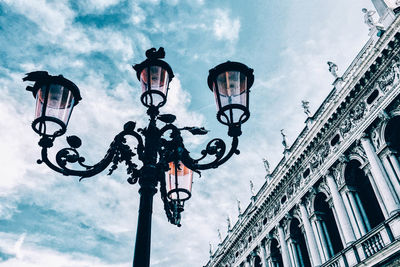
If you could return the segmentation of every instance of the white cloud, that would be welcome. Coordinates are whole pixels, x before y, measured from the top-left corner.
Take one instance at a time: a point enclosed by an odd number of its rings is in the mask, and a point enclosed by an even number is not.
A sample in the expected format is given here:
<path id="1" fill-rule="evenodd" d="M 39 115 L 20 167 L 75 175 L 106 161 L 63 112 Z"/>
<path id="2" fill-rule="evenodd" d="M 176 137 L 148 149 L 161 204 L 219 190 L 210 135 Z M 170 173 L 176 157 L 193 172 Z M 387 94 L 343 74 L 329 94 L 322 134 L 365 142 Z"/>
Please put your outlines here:
<path id="1" fill-rule="evenodd" d="M 80 267 L 94 266 L 105 267 L 120 267 L 129 265 L 129 263 L 117 264 L 113 264 L 105 262 L 98 258 L 76 253 L 62 253 L 52 249 L 45 247 L 38 246 L 34 244 L 24 241 L 26 236 L 25 234 L 20 235 L 8 234 L 0 231 L 0 250 L 10 255 L 16 257 L 11 257 L 4 261 L 0 262 L 0 267 L 41 267 L 45 266 L 60 267 L 65 267 L 69 266 Z"/>
<path id="2" fill-rule="evenodd" d="M 83 12 L 92 13 L 90 12 L 100 13 L 105 11 L 106 9 L 111 7 L 119 3 L 121 1 L 119 0 L 85 0 L 80 3 L 80 4 L 83 8 Z"/>
<path id="3" fill-rule="evenodd" d="M 68 7 L 68 1 L 56 1 L 34 0 L 35 1 L 27 0 L 4 0 L 5 3 L 9 5 L 14 7 L 17 11 L 24 15 L 35 23 L 44 31 L 49 34 L 53 35 L 57 35 L 63 33 L 67 26 L 75 16 L 74 12 Z"/>
<path id="4" fill-rule="evenodd" d="M 17 259 L 21 259 L 23 256 L 22 251 L 21 253 L 21 248 L 24 242 L 26 235 L 26 233 L 22 233 L 24 234 L 21 234 L 17 241 L 15 242 L 14 247 L 15 254 Z"/>
<path id="5" fill-rule="evenodd" d="M 225 40 L 230 41 L 232 42 L 237 40 L 239 36 L 240 26 L 240 20 L 237 18 L 233 19 L 230 14 L 229 11 L 218 9 L 215 12 L 214 16 L 215 16 L 213 24 L 213 31 L 215 36 L 220 40 Z"/>

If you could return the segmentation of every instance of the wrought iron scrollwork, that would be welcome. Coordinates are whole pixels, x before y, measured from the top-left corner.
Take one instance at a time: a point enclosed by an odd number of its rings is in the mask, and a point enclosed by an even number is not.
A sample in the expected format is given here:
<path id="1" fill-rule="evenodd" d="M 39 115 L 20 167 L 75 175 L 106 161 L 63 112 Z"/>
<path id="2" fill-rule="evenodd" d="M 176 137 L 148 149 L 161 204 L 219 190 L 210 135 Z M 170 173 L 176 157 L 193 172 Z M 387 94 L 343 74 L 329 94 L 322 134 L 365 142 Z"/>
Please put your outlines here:
<path id="1" fill-rule="evenodd" d="M 189 151 L 185 148 L 181 134 L 182 131 L 187 131 L 194 135 L 205 135 L 209 131 L 202 127 L 188 127 L 178 128 L 172 124 L 176 119 L 174 115 L 168 114 L 159 115 L 157 110 L 152 107 L 148 112 L 151 118 L 150 122 L 147 128 L 135 130 L 137 123 L 130 121 L 125 124 L 123 131 L 116 135 L 107 152 L 103 159 L 94 165 L 87 165 L 85 157 L 81 156 L 78 150 L 82 145 L 82 141 L 76 136 L 67 136 L 67 142 L 70 147 L 63 148 L 56 153 L 54 164 L 48 157 L 48 149 L 52 147 L 55 138 L 47 137 L 42 137 L 39 144 L 42 148 L 42 157 L 37 163 L 44 163 L 54 170 L 65 175 L 79 176 L 80 180 L 91 177 L 99 173 L 108 168 L 108 175 L 110 175 L 117 169 L 119 164 L 124 163 L 127 168 L 128 181 L 131 185 L 137 183 L 140 178 L 146 176 L 145 172 L 146 168 L 140 167 L 135 163 L 135 158 L 142 162 L 144 167 L 150 160 L 148 155 L 145 150 L 145 142 L 156 144 L 153 148 L 157 147 L 156 156 L 157 160 L 155 167 L 158 170 L 155 179 L 160 185 L 161 198 L 164 204 L 164 208 L 167 217 L 170 222 L 175 225 L 180 226 L 181 216 L 183 209 L 183 204 L 175 200 L 168 199 L 165 178 L 163 173 L 169 170 L 168 162 L 176 162 L 180 161 L 191 170 L 200 174 L 200 170 L 204 170 L 217 167 L 225 162 L 234 154 L 239 154 L 237 136 L 232 136 L 232 144 L 230 149 L 227 153 L 227 147 L 224 141 L 219 138 L 212 139 L 201 152 L 201 156 L 194 160 L 190 155 Z M 135 151 L 127 144 L 127 137 L 134 137 L 138 144 Z M 166 123 L 161 129 L 157 128 L 156 124 L 156 120 Z M 82 169 L 73 169 L 68 165 L 77 165 Z"/>

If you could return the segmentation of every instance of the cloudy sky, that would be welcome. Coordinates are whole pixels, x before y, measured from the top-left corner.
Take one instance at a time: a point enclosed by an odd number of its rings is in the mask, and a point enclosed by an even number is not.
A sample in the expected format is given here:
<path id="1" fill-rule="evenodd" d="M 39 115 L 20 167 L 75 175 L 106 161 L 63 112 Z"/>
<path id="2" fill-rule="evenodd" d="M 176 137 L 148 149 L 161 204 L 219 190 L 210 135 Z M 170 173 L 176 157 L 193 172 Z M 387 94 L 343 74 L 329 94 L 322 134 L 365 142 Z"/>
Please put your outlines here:
<path id="1" fill-rule="evenodd" d="M 214 99 L 206 83 L 209 68 L 228 60 L 243 62 L 255 70 L 255 82 L 250 96 L 251 118 L 244 126 L 240 142 L 241 154 L 216 170 L 204 171 L 201 177 L 195 176 L 192 198 L 186 203 L 181 229 L 169 224 L 163 211 L 159 194 L 155 195 L 153 222 L 151 266 L 170 266 L 175 267 L 204 266 L 209 258 L 209 241 L 215 247 L 218 243 L 217 228 L 226 237 L 226 218 L 229 214 L 233 224 L 237 219 L 236 199 L 240 199 L 243 210 L 250 201 L 249 179 L 254 182 L 256 190 L 262 186 L 265 174 L 262 158 L 267 158 L 274 167 L 282 157 L 280 129 L 285 128 L 289 145 L 303 128 L 306 117 L 301 108 L 301 100 L 308 99 L 313 113 L 332 89 L 333 78 L 328 71 L 326 61 L 336 62 L 342 74 L 368 39 L 368 28 L 363 22 L 362 7 L 373 8 L 369 0 L 290 1 L 272 0 L 212 0 L 137 0 L 133 1 L 107 0 L 58 1 L 34 0 L 0 0 L 0 148 L 0 164 L 2 172 L 0 179 L 0 266 L 131 266 L 136 229 L 138 201 L 138 187 L 127 184 L 123 165 L 111 177 L 104 174 L 79 182 L 75 177 L 64 177 L 51 171 L 46 166 L 35 164 L 41 153 L 37 143 L 39 139 L 30 128 L 34 113 L 34 100 L 22 81 L 25 73 L 37 70 L 45 70 L 54 75 L 62 74 L 80 87 L 83 100 L 73 112 L 67 135 L 78 135 L 83 139 L 82 154 L 92 163 L 101 159 L 113 138 L 122 128 L 125 121 L 134 120 L 141 126 L 146 126 L 145 110 L 141 105 L 139 84 L 130 65 L 144 61 L 144 52 L 151 47 L 165 47 L 166 60 L 171 66 L 176 76 L 172 82 L 167 104 L 162 111 L 178 114 L 177 124 L 184 126 L 203 126 L 210 130 L 208 137 L 194 138 L 187 136 L 185 142 L 195 152 L 200 151 L 210 138 L 223 137 L 229 143 L 226 127 L 216 122 Z M 65 146 L 65 137 L 60 137 L 54 150 Z"/>

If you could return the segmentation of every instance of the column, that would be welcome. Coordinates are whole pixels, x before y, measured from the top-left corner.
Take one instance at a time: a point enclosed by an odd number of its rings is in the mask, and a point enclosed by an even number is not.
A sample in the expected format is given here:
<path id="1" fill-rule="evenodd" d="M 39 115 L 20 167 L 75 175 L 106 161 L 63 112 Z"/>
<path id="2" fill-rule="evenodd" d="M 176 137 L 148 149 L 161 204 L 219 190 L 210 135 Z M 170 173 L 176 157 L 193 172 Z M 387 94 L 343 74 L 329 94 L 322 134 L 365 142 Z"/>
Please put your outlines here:
<path id="1" fill-rule="evenodd" d="M 299 259 L 297 254 L 297 250 L 295 241 L 291 238 L 288 239 L 289 250 L 289 254 L 290 252 L 292 266 L 301 266 L 298 259 Z"/>
<path id="2" fill-rule="evenodd" d="M 265 245 L 265 240 L 262 240 L 260 246 L 260 250 L 262 263 L 263 267 L 268 267 L 267 260 L 267 255 Z"/>
<path id="3" fill-rule="evenodd" d="M 396 193 L 397 203 L 399 199 L 400 189 L 400 183 L 398 182 L 398 178 L 396 173 L 394 169 L 394 165 L 390 159 L 389 161 L 389 155 L 384 155 L 382 158 L 382 162 L 389 177 L 391 184 L 395 190 Z"/>
<path id="4" fill-rule="evenodd" d="M 377 188 L 377 186 L 374 180 L 370 171 L 369 170 L 365 172 L 369 180 L 374 192 L 376 197 L 377 197 L 378 202 L 382 212 L 385 218 L 389 218 L 387 210 L 385 206 L 382 198 Z"/>
<path id="5" fill-rule="evenodd" d="M 331 175 L 326 175 L 326 180 L 331 193 L 333 204 L 337 213 L 338 216 L 339 226 L 342 230 L 346 245 L 347 246 L 356 240 L 351 224 L 342 199 L 338 190 L 336 183 L 334 179 Z"/>
<path id="6" fill-rule="evenodd" d="M 366 153 L 368 159 L 370 163 L 371 171 L 372 174 L 375 179 L 378 189 L 381 194 L 382 198 L 390 216 L 394 214 L 400 210 L 400 208 L 393 195 L 390 187 L 389 187 L 387 175 L 384 171 L 382 164 L 379 159 L 375 152 L 375 150 L 369 138 L 368 137 L 361 138 L 361 143 Z"/>
<path id="7" fill-rule="evenodd" d="M 328 236 L 326 235 L 322 225 L 322 220 L 319 218 L 318 217 L 316 221 L 315 221 L 318 233 L 319 233 L 321 244 L 323 251 L 326 260 L 329 260 L 330 256 L 329 250 L 329 246 L 328 244 L 329 240 L 327 240 Z"/>
<path id="8" fill-rule="evenodd" d="M 330 201 L 329 204 L 329 206 L 332 210 L 335 221 L 338 228 L 340 239 L 344 248 L 347 246 L 345 241 L 343 231 L 341 227 L 340 226 L 340 221 L 338 220 L 338 216 L 335 208 L 332 201 Z"/>
<path id="9" fill-rule="evenodd" d="M 320 233 L 317 228 L 317 221 L 314 215 L 312 222 L 312 228 L 315 235 L 316 241 L 318 248 L 319 253 L 321 261 L 321 262 L 325 262 L 328 258 L 326 258 L 323 248 L 323 240 L 320 234 Z"/>
<path id="10" fill-rule="evenodd" d="M 357 192 L 353 192 L 355 198 L 361 213 L 362 217 L 363 217 L 363 221 L 365 224 L 365 225 L 367 232 L 372 229 L 371 228 L 370 223 L 365 211 L 364 207 L 359 196 L 359 193 Z"/>
<path id="11" fill-rule="evenodd" d="M 297 243 L 296 242 L 295 247 L 298 250 L 296 251 L 297 253 L 300 264 L 299 266 L 302 267 L 304 267 L 304 261 L 301 251 L 300 245 Z"/>
<path id="12" fill-rule="evenodd" d="M 365 235 L 367 231 L 363 222 L 363 219 L 360 211 L 355 199 L 353 191 L 348 191 L 347 193 L 349 198 L 350 204 L 354 213 L 357 223 L 358 226 L 361 232 L 361 235 Z"/>
<path id="13" fill-rule="evenodd" d="M 321 224 L 324 231 L 324 234 L 326 237 L 328 248 L 328 249 L 330 253 L 329 255 L 332 256 L 334 255 L 334 252 L 331 240 L 330 239 L 326 224 L 324 220 L 321 220 Z"/>
<path id="14" fill-rule="evenodd" d="M 309 246 L 311 258 L 314 266 L 318 266 L 321 265 L 321 259 L 318 250 L 315 237 L 309 219 L 307 211 L 303 203 L 300 202 L 299 205 L 301 216 L 302 221 L 306 235 L 306 239 Z"/>
<path id="15" fill-rule="evenodd" d="M 395 170 L 398 182 L 399 184 L 400 182 L 400 178 L 399 180 L 400 174 L 400 165 L 398 160 L 395 154 L 391 151 L 389 154 L 389 159 L 393 166 L 394 170 Z"/>
<path id="16" fill-rule="evenodd" d="M 342 198 L 344 203 L 350 219 L 353 231 L 355 235 L 356 239 L 360 238 L 362 235 L 358 225 L 356 221 L 355 214 L 353 209 L 350 203 L 348 195 L 348 191 L 347 187 L 341 192 Z"/>
<path id="17" fill-rule="evenodd" d="M 291 267 L 288 248 L 285 238 L 284 230 L 283 230 L 282 226 L 279 225 L 277 228 L 278 230 L 279 239 L 280 241 L 281 251 L 284 267 Z"/>
<path id="18" fill-rule="evenodd" d="M 269 266 L 271 267 L 275 267 L 276 265 L 273 261 L 271 257 L 270 256 L 267 260 Z"/>

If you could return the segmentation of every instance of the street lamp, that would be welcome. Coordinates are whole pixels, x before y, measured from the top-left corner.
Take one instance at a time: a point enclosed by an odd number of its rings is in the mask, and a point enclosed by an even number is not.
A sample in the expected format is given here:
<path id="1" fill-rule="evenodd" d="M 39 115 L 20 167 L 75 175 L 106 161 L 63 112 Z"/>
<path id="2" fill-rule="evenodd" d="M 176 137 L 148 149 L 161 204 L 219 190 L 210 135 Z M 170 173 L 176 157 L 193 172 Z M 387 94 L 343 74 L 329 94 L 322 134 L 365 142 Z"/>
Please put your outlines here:
<path id="1" fill-rule="evenodd" d="M 33 86 L 28 86 L 27 90 L 32 92 L 36 100 L 35 118 L 32 124 L 33 130 L 40 135 L 41 159 L 36 162 L 44 163 L 53 170 L 64 175 L 80 176 L 80 180 L 94 176 L 109 167 L 109 175 L 123 162 L 127 165 L 128 182 L 132 184 L 139 183 L 140 200 L 136 240 L 133 263 L 134 267 L 149 266 L 150 258 L 152 203 L 158 184 L 167 217 L 172 224 L 179 226 L 185 202 L 191 197 L 193 171 L 197 172 L 212 168 L 216 168 L 227 161 L 234 154 L 238 154 L 238 138 L 241 134 L 241 126 L 249 117 L 249 90 L 254 80 L 253 70 L 240 63 L 228 61 L 210 70 L 208 84 L 216 99 L 218 121 L 228 126 L 228 135 L 233 138 L 229 152 L 222 138 L 213 138 L 201 152 L 201 158 L 193 159 L 183 144 L 182 131 L 187 131 L 194 135 L 207 135 L 207 129 L 196 127 L 187 127 L 179 128 L 174 125 L 175 115 L 169 114 L 160 114 L 158 109 L 166 103 L 170 80 L 174 77 L 171 67 L 163 60 L 165 53 L 163 48 L 157 49 L 153 48 L 146 51 L 147 59 L 133 67 L 142 86 L 141 103 L 146 106 L 150 121 L 147 127 L 136 129 L 136 122 L 128 121 L 121 132 L 116 135 L 103 159 L 94 165 L 88 165 L 78 151 L 82 143 L 79 137 L 69 135 L 66 139 L 69 146 L 56 152 L 55 162 L 48 158 L 48 149 L 52 147 L 55 139 L 65 133 L 73 108 L 81 100 L 80 91 L 76 85 L 62 76 L 52 76 L 44 71 L 31 72 L 22 80 L 35 82 Z M 125 142 L 128 136 L 136 138 L 137 144 L 135 153 Z M 138 166 L 132 159 L 137 155 L 143 166 Z M 81 166 L 80 170 L 71 168 L 70 164 L 77 164 Z M 157 121 L 164 123 L 163 127 L 157 128 Z"/>

